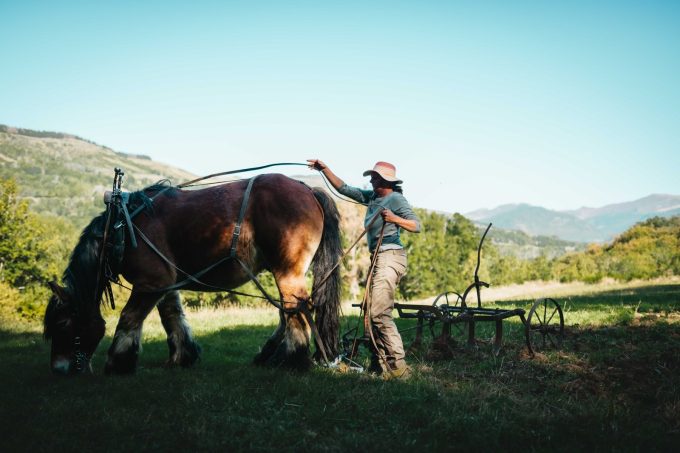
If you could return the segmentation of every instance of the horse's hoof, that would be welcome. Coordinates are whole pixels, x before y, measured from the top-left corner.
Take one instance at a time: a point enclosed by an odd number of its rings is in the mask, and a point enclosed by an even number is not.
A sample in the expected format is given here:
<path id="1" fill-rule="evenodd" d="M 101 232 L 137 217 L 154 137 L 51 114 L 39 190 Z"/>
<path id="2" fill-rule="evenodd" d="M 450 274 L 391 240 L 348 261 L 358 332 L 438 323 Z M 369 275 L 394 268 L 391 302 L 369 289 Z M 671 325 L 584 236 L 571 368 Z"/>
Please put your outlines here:
<path id="1" fill-rule="evenodd" d="M 284 343 L 277 350 L 275 354 L 267 360 L 266 364 L 270 366 L 283 368 L 295 371 L 299 371 L 303 372 L 311 369 L 313 362 L 309 356 L 309 349 L 302 347 L 297 349 L 292 353 L 287 352 Z"/>
<path id="2" fill-rule="evenodd" d="M 128 353 L 115 356 L 109 357 L 105 365 L 105 369 L 104 370 L 106 375 L 116 374 L 121 375 L 132 374 L 136 371 L 137 355 Z"/>
<path id="3" fill-rule="evenodd" d="M 260 352 L 254 357 L 253 362 L 257 366 L 271 365 L 269 362 L 273 356 L 277 354 L 282 345 L 281 340 L 276 341 L 268 340 L 262 348 Z"/>
<path id="4" fill-rule="evenodd" d="M 185 344 L 182 349 L 182 353 L 177 362 L 181 367 L 187 368 L 193 366 L 200 358 L 201 353 L 202 349 L 198 343 L 192 341 Z"/>

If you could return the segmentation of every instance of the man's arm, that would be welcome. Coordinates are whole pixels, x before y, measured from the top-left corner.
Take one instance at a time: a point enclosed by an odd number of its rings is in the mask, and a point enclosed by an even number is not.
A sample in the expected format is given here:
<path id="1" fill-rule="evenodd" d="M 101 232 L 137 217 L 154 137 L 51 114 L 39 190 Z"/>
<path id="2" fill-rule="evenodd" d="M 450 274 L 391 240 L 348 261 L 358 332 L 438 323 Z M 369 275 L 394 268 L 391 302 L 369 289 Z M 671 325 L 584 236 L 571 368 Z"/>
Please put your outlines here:
<path id="1" fill-rule="evenodd" d="M 399 193 L 395 193 L 391 198 L 389 206 L 392 209 L 383 211 L 382 214 L 384 221 L 392 223 L 410 232 L 417 233 L 421 232 L 421 227 L 420 220 L 411 207 L 406 199 Z"/>
<path id="2" fill-rule="evenodd" d="M 390 210 L 388 209 L 384 209 L 381 214 L 384 221 L 388 223 L 392 223 L 410 232 L 416 233 L 420 232 L 420 222 L 416 219 L 407 219 L 399 216 Z"/>
<path id="3" fill-rule="evenodd" d="M 370 195 L 373 191 L 365 191 L 348 185 L 341 179 L 331 171 L 329 167 L 322 161 L 318 159 L 308 159 L 307 161 L 311 169 L 315 169 L 321 171 L 331 184 L 339 193 L 348 197 L 360 203 L 364 204 L 368 203 Z"/>
<path id="4" fill-rule="evenodd" d="M 307 161 L 310 168 L 315 169 L 322 172 L 334 188 L 338 190 L 345 184 L 343 180 L 333 173 L 327 165 L 322 161 L 318 159 L 308 159 Z"/>

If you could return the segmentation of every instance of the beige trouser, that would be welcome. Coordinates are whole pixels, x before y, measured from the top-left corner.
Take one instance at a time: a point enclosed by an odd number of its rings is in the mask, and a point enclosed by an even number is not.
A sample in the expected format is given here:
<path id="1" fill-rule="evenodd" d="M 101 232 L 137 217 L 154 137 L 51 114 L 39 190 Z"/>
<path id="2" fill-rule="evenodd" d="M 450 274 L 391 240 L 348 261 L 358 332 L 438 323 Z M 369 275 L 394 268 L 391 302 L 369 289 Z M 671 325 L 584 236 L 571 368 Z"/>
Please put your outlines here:
<path id="1" fill-rule="evenodd" d="M 381 354 L 384 355 L 390 368 L 395 369 L 405 367 L 405 354 L 402 340 L 392 316 L 395 291 L 399 281 L 406 272 L 407 262 L 406 252 L 402 249 L 396 250 L 386 250 L 378 253 L 376 264 L 371 285 L 371 298 L 370 313 L 376 344 Z M 381 362 L 382 369 L 386 367 Z"/>

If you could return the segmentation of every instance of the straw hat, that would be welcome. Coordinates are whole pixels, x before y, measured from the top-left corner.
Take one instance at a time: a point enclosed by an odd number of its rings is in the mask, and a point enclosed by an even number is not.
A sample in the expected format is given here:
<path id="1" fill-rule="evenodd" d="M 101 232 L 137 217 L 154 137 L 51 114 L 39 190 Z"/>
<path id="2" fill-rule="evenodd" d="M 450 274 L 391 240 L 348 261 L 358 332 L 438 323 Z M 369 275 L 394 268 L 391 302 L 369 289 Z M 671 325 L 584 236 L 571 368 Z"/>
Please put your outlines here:
<path id="1" fill-rule="evenodd" d="M 372 170 L 366 170 L 363 174 L 363 176 L 369 176 L 373 172 L 378 173 L 381 177 L 387 181 L 399 184 L 404 182 L 396 177 L 396 168 L 394 165 L 387 162 L 380 161 L 375 164 Z"/>

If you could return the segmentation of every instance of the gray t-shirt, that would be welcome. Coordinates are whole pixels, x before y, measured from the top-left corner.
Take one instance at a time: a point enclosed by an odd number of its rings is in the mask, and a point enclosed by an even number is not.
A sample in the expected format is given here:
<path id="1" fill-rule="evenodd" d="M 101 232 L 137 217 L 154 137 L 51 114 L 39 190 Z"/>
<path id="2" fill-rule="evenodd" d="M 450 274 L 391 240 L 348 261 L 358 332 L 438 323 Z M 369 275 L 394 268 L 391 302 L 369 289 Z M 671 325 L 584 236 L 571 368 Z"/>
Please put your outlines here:
<path id="1" fill-rule="evenodd" d="M 397 215 L 408 220 L 415 220 L 417 224 L 417 228 L 416 232 L 419 232 L 421 227 L 419 219 L 412 209 L 408 202 L 402 194 L 398 192 L 393 192 L 387 196 L 379 198 L 373 190 L 364 190 L 344 184 L 338 190 L 338 192 L 361 203 L 367 204 L 367 210 L 364 222 L 366 228 L 373 217 L 382 208 L 389 209 Z M 381 250 L 394 249 L 402 249 L 403 245 L 400 240 L 400 228 L 396 225 L 392 223 L 387 223 L 385 227 Z M 378 217 L 368 230 L 367 234 L 369 250 L 373 251 L 377 243 L 381 228 L 384 222 L 379 214 Z"/>

